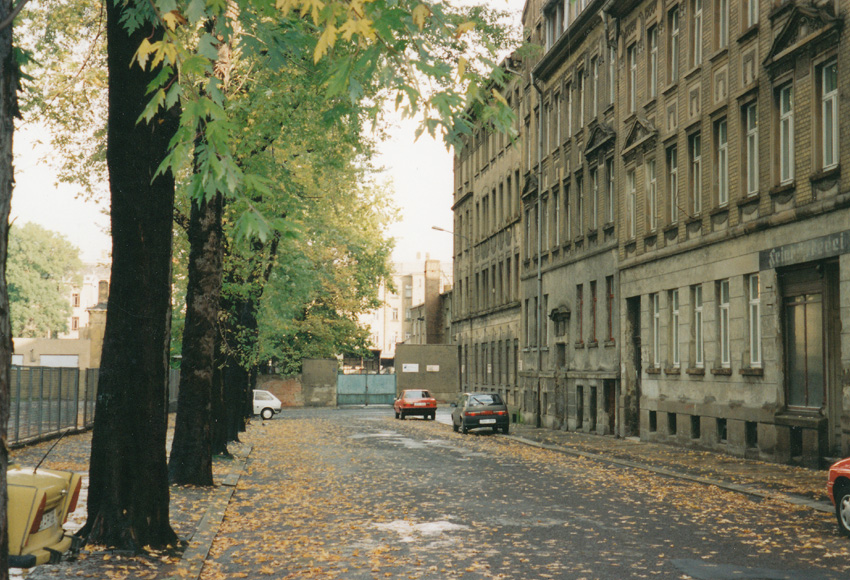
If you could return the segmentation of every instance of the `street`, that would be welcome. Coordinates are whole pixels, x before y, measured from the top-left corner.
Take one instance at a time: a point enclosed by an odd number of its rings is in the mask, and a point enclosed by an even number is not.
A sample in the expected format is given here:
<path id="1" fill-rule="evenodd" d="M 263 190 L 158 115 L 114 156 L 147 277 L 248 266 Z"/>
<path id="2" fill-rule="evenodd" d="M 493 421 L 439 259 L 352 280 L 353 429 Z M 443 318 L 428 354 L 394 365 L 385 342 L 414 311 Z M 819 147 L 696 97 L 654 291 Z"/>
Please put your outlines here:
<path id="1" fill-rule="evenodd" d="M 838 536 L 832 516 L 778 501 L 770 501 L 626 467 L 540 449 L 491 433 L 453 434 L 446 410 L 441 409 L 436 422 L 415 419 L 395 420 L 389 408 L 293 410 L 248 430 L 244 440 L 254 448 L 203 569 L 202 579 L 245 577 L 306 578 L 472 578 L 584 578 L 809 579 L 846 578 L 850 567 L 850 540 Z"/>

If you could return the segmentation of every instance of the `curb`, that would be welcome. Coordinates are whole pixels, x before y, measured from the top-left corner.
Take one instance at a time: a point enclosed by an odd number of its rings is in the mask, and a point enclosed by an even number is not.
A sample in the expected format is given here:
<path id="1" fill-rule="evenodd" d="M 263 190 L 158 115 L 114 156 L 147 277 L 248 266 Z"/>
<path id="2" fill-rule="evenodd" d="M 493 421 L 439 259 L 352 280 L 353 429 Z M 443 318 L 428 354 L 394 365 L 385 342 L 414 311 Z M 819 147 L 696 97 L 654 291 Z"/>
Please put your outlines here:
<path id="1" fill-rule="evenodd" d="M 217 535 L 226 510 L 237 486 L 253 447 L 248 445 L 243 455 L 237 456 L 232 465 L 232 470 L 223 480 L 211 504 L 202 518 L 187 547 L 172 573 L 166 576 L 166 580 L 184 580 L 188 578 L 199 578 L 213 541 Z"/>
<path id="2" fill-rule="evenodd" d="M 806 507 L 820 512 L 832 514 L 835 510 L 829 502 L 818 501 L 803 497 L 779 492 L 772 492 L 748 486 L 704 477 L 696 476 L 667 468 L 657 467 L 589 452 L 571 449 L 556 445 L 542 443 L 516 435 L 507 435 L 506 437 L 523 444 L 569 455 L 576 456 L 647 471 L 666 476 L 712 486 L 739 493 L 767 499 L 782 501 L 789 504 Z"/>

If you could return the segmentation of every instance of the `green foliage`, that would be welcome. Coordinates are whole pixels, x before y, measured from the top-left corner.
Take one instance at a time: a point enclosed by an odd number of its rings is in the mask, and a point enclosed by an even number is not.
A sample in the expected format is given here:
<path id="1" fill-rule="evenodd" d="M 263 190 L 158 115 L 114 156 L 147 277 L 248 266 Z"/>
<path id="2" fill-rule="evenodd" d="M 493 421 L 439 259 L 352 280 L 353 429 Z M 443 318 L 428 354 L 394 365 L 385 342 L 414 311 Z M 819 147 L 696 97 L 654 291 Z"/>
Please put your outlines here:
<path id="1" fill-rule="evenodd" d="M 77 248 L 71 245 L 65 237 L 35 224 L 27 224 L 19 227 L 13 224 L 9 233 L 9 247 L 6 269 L 10 306 L 10 316 L 14 337 L 43 337 L 67 331 L 67 319 L 71 314 L 70 295 L 72 287 L 81 283 L 79 272 L 82 266 Z"/>

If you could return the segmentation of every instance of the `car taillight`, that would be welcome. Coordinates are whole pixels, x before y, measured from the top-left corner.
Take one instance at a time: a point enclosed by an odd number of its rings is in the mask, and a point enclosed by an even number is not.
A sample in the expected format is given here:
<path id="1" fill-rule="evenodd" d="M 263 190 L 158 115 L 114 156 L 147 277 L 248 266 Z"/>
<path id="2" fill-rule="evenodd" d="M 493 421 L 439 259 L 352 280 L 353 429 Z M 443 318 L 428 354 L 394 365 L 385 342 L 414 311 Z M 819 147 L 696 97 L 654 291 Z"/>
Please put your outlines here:
<path id="1" fill-rule="evenodd" d="M 38 509 L 29 532 L 30 534 L 34 534 L 39 531 L 46 506 L 46 495 L 43 495 Z"/>
<path id="2" fill-rule="evenodd" d="M 65 521 L 67 521 L 69 515 L 76 510 L 77 505 L 81 491 L 82 479 L 79 479 L 70 501 L 68 509 L 65 515 Z"/>
<path id="3" fill-rule="evenodd" d="M 505 411 L 495 411 L 490 410 L 486 411 L 473 412 L 467 411 L 463 415 L 473 417 L 471 416 L 494 415 L 505 415 L 508 413 Z"/>

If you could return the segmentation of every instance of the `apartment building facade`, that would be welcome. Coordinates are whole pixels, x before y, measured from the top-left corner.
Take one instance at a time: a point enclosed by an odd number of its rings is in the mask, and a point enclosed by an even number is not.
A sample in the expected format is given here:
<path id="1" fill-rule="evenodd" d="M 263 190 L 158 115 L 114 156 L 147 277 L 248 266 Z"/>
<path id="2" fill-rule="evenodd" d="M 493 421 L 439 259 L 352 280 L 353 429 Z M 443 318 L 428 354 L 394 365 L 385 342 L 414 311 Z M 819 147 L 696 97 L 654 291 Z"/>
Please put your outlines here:
<path id="1" fill-rule="evenodd" d="M 522 417 L 552 427 L 640 437 L 774 461 L 817 465 L 850 453 L 850 173 L 840 171 L 850 163 L 850 128 L 840 126 L 840 96 L 850 91 L 850 76 L 837 74 L 850 65 L 843 26 L 850 4 L 844 0 L 597 0 L 528 1 L 522 17 L 528 40 L 543 47 L 539 56 L 508 62 L 519 74 L 507 93 L 518 117 L 519 145 L 481 157 L 478 147 L 499 138 L 482 131 L 457 158 L 455 275 L 465 280 L 461 322 L 455 321 L 454 332 L 468 337 L 473 377 L 488 377 L 486 363 L 503 328 L 517 344 L 513 403 Z M 513 266 L 521 255 L 519 283 L 507 309 L 488 311 L 488 295 L 500 295 L 488 252 L 495 234 L 510 239 Z M 504 213 L 514 219 L 494 228 L 480 208 L 508 176 L 519 191 Z"/>

